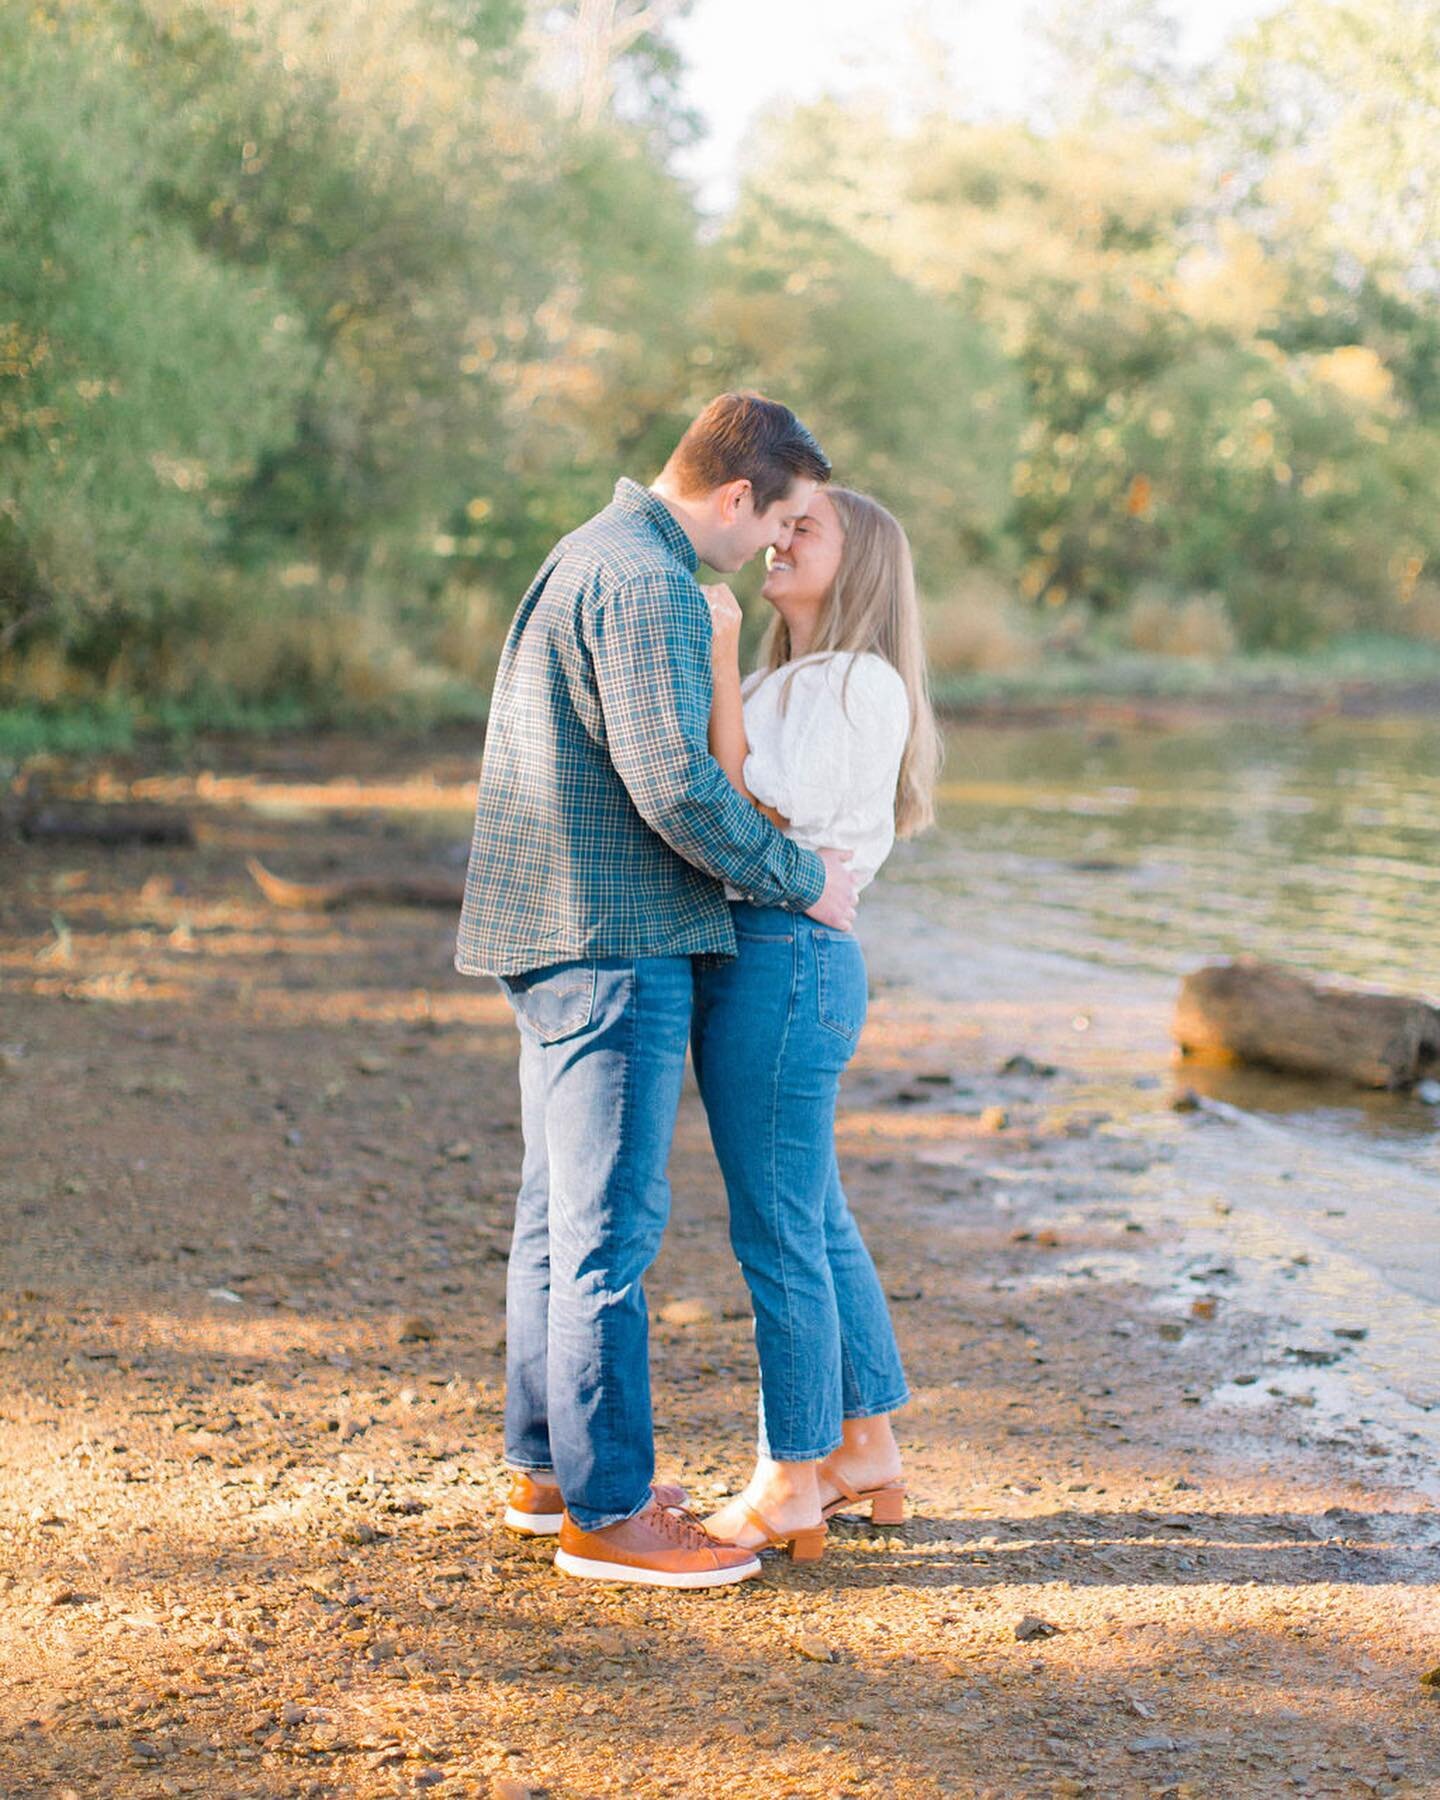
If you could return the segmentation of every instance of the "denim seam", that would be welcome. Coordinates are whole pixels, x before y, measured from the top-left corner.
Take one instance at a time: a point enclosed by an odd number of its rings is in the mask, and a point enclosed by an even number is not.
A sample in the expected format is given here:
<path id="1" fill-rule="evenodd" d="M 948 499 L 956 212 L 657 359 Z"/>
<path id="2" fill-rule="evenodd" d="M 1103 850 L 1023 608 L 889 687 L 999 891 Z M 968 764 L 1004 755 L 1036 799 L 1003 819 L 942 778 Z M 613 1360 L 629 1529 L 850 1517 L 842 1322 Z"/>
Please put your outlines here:
<path id="1" fill-rule="evenodd" d="M 550 1152 L 547 1128 L 545 1147 L 546 1171 L 545 1193 L 546 1269 L 546 1320 L 547 1334 L 546 1357 L 546 1398 L 544 1410 L 547 1445 L 552 1459 L 533 1465 L 514 1463 L 515 1467 L 533 1467 L 553 1470 L 553 1445 L 549 1441 L 548 1373 L 549 1262 L 550 1254 Z M 531 1047 L 542 1085 L 542 1115 L 548 1128 L 550 1075 L 550 1060 L 545 1053 L 545 1046 L 532 1030 Z M 525 1058 L 525 1025 L 517 1009 L 515 1016 L 522 1040 L 521 1059 Z M 519 1222 L 519 1198 L 517 1194 L 515 1222 L 512 1226 L 511 1251 L 513 1256 L 514 1234 Z M 509 1269 L 507 1265 L 507 1357 L 509 1346 L 508 1309 Z M 507 1367 L 506 1409 L 506 1426 L 508 1430 L 509 1379 Z M 524 1173 L 522 1165 L 521 1189 L 524 1187 Z"/>
<path id="2" fill-rule="evenodd" d="M 897 1411 L 910 1402 L 911 1396 L 907 1388 L 896 1398 L 870 1408 L 848 1411 L 843 1415 L 847 1419 L 865 1419 L 878 1417 Z"/>
<path id="3" fill-rule="evenodd" d="M 771 1444 L 769 1453 L 771 1460 L 778 1462 L 819 1462 L 843 1446 L 843 1436 L 817 1449 L 807 1449 L 798 1451 L 778 1450 Z"/>
<path id="4" fill-rule="evenodd" d="M 606 1226 L 612 1228 L 616 1209 L 614 1202 L 634 1197 L 627 1192 L 634 1182 L 634 1172 L 629 1152 L 632 1123 L 632 1102 L 635 1086 L 633 1077 L 638 1020 L 641 1005 L 642 971 L 638 958 L 631 966 L 633 986 L 631 1002 L 625 1009 L 626 1044 L 622 1067 L 622 1088 L 619 1108 L 618 1155 L 620 1168 L 624 1171 L 624 1184 L 618 1189 L 607 1189 Z M 607 1436 L 613 1439 L 616 1419 L 617 1385 L 611 1378 L 604 1383 L 604 1405 Z M 644 1508 L 643 1501 L 639 1507 L 605 1520 L 605 1525 L 623 1522 Z M 608 1361 L 603 1345 L 604 1327 L 602 1322 L 602 1361 Z M 599 1529 L 604 1527 L 591 1525 L 588 1529 Z"/>
<path id="5" fill-rule="evenodd" d="M 784 1233 L 780 1230 L 776 1197 L 778 1193 L 778 1149 L 781 1071 L 789 1041 L 796 1005 L 800 956 L 799 941 L 798 937 L 792 939 L 790 996 L 773 1069 L 768 1120 L 768 1152 L 767 1185 L 771 1211 L 771 1225 L 777 1249 L 781 1287 L 785 1297 L 789 1345 L 786 1396 L 787 1412 L 793 1413 L 797 1388 L 797 1333 L 794 1326 L 793 1303 L 785 1255 Z M 767 1419 L 766 1437 L 770 1435 Z"/>

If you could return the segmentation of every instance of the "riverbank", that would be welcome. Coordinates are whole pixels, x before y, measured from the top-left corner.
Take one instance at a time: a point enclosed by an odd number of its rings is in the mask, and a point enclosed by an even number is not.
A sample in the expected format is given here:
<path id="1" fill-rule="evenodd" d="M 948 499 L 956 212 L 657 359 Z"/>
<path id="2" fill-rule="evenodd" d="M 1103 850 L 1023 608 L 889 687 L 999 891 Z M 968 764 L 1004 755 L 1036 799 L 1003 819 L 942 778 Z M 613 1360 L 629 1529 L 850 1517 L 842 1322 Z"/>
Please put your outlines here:
<path id="1" fill-rule="evenodd" d="M 947 719 L 1030 725 L 1050 720 L 1173 723 L 1196 719 L 1301 720 L 1329 716 L 1366 716 L 1440 713 L 1440 645 L 1412 639 L 1371 637 L 1336 642 L 1306 654 L 1244 656 L 1217 662 L 1103 649 L 1053 656 L 1009 674 L 934 670 L 936 706 Z M 452 681 L 411 694 L 401 693 L 367 711 L 352 704 L 336 709 L 299 695 L 249 702 L 223 691 L 158 700 L 120 694 L 92 700 L 45 703 L 15 699 L 0 709 L 0 775 L 34 756 L 78 757 L 187 750 L 211 740 L 241 748 L 247 738 L 283 741 L 298 734 L 382 734 L 401 744 L 424 738 L 440 743 L 483 735 L 488 690 Z"/>
<path id="2" fill-rule="evenodd" d="M 98 1795 L 657 1795 L 1116 1796 L 1427 1795 L 1440 1790 L 1434 1691 L 1435 1462 L 1418 1401 L 1367 1387 L 1365 1319 L 1316 1306 L 1297 1263 L 1289 1313 L 1253 1288 L 1243 1163 L 1211 1194 L 1204 1238 L 1170 1178 L 1210 1116 L 1175 1113 L 1149 1062 L 1154 1008 L 1100 971 L 1051 962 L 1025 987 L 983 938 L 942 917 L 924 932 L 898 890 L 869 907 L 875 1003 L 840 1121 L 845 1175 L 891 1296 L 916 1398 L 902 1420 L 917 1515 L 902 1533 L 843 1526 L 818 1569 L 776 1564 L 744 1588 L 684 1598 L 563 1584 L 542 1549 L 496 1532 L 506 1222 L 520 1155 L 510 1024 L 498 995 L 450 970 L 451 917 L 378 905 L 330 915 L 272 911 L 243 873 L 248 854 L 299 878 L 455 865 L 474 766 L 460 755 L 336 739 L 225 749 L 205 768 L 134 767 L 195 817 L 198 847 L 110 852 L 14 846 L 0 903 L 2 1216 L 8 1253 L 0 1337 L 1 1788 L 15 1793 Z M 693 1092 L 686 1094 L 672 1169 L 676 1216 L 651 1284 L 661 1467 L 708 1505 L 746 1470 L 754 1387 L 745 1297 L 725 1244 L 722 1201 Z"/>

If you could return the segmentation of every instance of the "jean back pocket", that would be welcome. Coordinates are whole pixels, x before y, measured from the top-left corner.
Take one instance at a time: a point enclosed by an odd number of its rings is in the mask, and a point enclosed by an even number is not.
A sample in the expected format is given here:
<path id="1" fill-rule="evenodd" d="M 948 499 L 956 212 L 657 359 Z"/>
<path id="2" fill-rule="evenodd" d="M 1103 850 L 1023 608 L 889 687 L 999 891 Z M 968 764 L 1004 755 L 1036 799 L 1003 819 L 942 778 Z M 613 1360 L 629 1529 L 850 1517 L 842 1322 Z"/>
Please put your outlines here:
<path id="1" fill-rule="evenodd" d="M 820 1024 L 853 1045 L 864 1025 L 868 1003 L 867 979 L 863 954 L 858 943 L 852 936 L 817 932 L 812 935 L 817 973 L 817 1015 Z"/>
<path id="2" fill-rule="evenodd" d="M 551 1045 L 577 1033 L 591 1022 L 596 990 L 596 970 L 593 961 L 563 963 L 498 979 L 519 1020 L 542 1044 Z"/>

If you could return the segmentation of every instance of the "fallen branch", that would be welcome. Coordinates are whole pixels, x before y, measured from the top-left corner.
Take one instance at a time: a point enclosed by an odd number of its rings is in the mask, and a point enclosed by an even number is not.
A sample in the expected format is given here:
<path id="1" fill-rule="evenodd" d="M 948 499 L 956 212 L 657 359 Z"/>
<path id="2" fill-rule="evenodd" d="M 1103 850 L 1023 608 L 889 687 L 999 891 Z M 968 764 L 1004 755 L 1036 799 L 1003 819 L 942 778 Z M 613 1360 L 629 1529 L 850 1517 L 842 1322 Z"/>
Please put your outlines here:
<path id="1" fill-rule="evenodd" d="M 266 898 L 275 906 L 295 910 L 329 911 L 355 903 L 374 903 L 458 909 L 463 899 L 464 881 L 460 875 L 368 876 L 343 877 L 332 882 L 307 884 L 289 881 L 270 872 L 254 857 L 247 859 L 247 869 Z"/>
<path id="2" fill-rule="evenodd" d="M 30 841 L 88 842 L 106 846 L 149 845 L 193 847 L 196 841 L 192 824 L 185 815 L 152 807 L 111 805 L 78 806 L 48 803 L 20 813 L 14 824 L 19 836 Z"/>
<path id="3" fill-rule="evenodd" d="M 1285 969 L 1249 958 L 1201 969 L 1183 980 L 1172 1032 L 1183 1054 L 1205 1059 L 1248 1063 L 1297 1073 L 1340 1078 L 1365 1087 L 1395 1089 L 1409 1087 L 1440 1067 L 1440 1010 L 1419 999 L 1349 990 L 1313 983 Z"/>

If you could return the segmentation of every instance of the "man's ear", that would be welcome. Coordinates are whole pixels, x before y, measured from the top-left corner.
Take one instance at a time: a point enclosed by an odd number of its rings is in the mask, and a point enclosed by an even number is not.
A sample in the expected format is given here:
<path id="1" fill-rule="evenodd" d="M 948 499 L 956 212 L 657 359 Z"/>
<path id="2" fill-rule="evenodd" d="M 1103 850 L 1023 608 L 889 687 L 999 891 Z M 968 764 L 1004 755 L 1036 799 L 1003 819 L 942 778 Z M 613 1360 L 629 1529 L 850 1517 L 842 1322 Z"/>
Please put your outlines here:
<path id="1" fill-rule="evenodd" d="M 752 483 L 747 479 L 742 478 L 724 485 L 719 491 L 720 513 L 724 526 L 733 525 L 741 514 L 743 503 L 748 500 L 753 504 L 753 494 Z"/>

